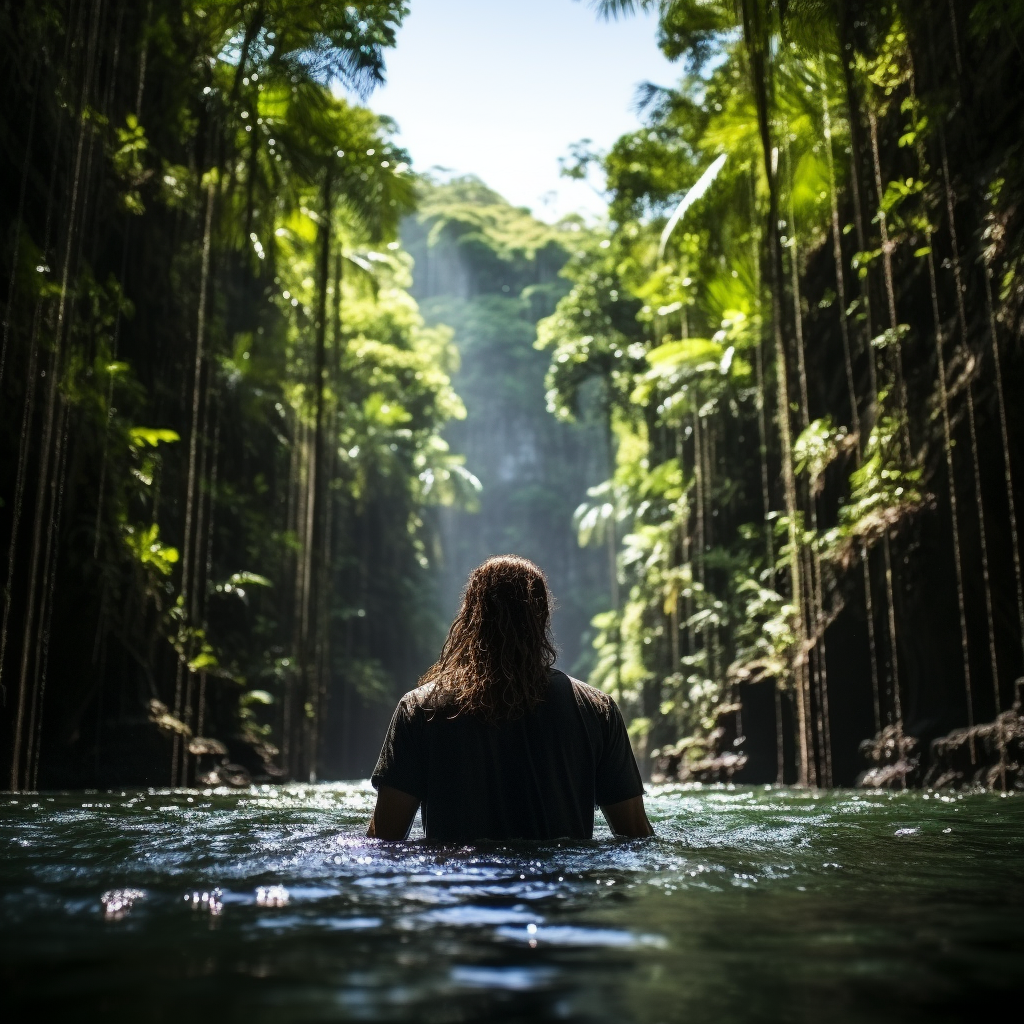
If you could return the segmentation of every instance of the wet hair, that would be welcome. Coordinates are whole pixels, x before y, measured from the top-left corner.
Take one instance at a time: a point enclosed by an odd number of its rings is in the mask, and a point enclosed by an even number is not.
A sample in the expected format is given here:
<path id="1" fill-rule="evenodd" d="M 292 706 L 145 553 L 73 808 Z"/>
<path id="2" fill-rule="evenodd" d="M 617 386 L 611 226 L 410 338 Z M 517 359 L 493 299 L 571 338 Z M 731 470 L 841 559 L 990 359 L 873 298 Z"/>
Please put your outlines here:
<path id="1" fill-rule="evenodd" d="M 512 721 L 533 710 L 542 699 L 556 655 L 550 628 L 551 599 L 544 573 L 532 561 L 512 554 L 490 558 L 470 573 L 459 608 L 437 662 L 421 677 L 420 684 L 433 684 L 430 706 L 453 714 L 470 713 L 493 723 Z"/>

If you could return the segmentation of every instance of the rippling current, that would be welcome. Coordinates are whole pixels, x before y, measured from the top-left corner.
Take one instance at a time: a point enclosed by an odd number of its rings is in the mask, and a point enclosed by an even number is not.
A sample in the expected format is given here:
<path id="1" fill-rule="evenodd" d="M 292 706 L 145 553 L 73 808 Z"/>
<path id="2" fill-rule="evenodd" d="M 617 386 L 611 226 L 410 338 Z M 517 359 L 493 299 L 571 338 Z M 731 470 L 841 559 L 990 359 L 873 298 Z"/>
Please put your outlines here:
<path id="1" fill-rule="evenodd" d="M 420 839 L 401 844 L 362 838 L 373 795 L 367 784 L 258 787 L 249 791 L 169 790 L 0 796 L 0 1015 L 7 1021 L 89 1020 L 122 1021 L 640 1021 L 886 1021 L 975 1019 L 1020 989 L 1024 948 L 1024 799 L 994 795 L 807 793 L 774 789 L 652 787 L 648 805 L 658 836 L 652 840 L 613 841 L 602 824 L 593 842 L 430 847 Z"/>

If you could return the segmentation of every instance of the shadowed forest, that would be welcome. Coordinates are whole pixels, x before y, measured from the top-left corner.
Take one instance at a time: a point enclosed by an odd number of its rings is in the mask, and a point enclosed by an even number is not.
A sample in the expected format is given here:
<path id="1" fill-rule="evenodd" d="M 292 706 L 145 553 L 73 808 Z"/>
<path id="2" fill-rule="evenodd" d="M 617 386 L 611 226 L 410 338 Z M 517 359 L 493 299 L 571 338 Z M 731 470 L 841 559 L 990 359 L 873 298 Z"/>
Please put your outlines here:
<path id="1" fill-rule="evenodd" d="M 679 70 L 676 85 L 638 90 L 644 126 L 601 153 L 582 141 L 563 162 L 564 175 L 606 179 L 608 220 L 546 223 L 469 177 L 431 177 L 396 143 L 396 125 L 362 105 L 382 77 L 408 2 L 297 0 L 4 0 L 0 5 L 0 300 L 3 318 L 0 357 L 0 758 L 9 790 L 351 778 L 367 776 L 393 705 L 436 657 L 467 571 L 489 554 L 513 551 L 537 560 L 552 583 L 561 667 L 616 696 L 644 773 L 653 780 L 783 782 L 813 787 L 1023 786 L 1024 581 L 1021 562 L 1024 285 L 1024 4 L 1016 0 L 599 0 L 593 17 L 657 10 L 659 44 Z"/>

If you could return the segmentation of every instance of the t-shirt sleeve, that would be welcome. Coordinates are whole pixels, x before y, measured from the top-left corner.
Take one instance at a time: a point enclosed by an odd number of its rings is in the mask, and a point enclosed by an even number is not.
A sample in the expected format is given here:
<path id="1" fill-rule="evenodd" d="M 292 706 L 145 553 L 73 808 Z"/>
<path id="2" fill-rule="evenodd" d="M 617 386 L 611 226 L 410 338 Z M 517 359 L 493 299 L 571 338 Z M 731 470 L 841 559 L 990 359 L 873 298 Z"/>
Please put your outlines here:
<path id="1" fill-rule="evenodd" d="M 643 783 L 632 751 L 624 721 L 615 703 L 609 697 L 609 709 L 604 721 L 604 740 L 603 749 L 597 765 L 595 792 L 596 803 L 601 807 L 611 805 L 643 794 Z"/>
<path id="2" fill-rule="evenodd" d="M 425 762 L 422 746 L 422 731 L 415 712 L 415 706 L 404 699 L 398 705 L 390 723 L 371 781 L 375 790 L 382 784 L 423 800 L 426 796 L 426 779 Z"/>

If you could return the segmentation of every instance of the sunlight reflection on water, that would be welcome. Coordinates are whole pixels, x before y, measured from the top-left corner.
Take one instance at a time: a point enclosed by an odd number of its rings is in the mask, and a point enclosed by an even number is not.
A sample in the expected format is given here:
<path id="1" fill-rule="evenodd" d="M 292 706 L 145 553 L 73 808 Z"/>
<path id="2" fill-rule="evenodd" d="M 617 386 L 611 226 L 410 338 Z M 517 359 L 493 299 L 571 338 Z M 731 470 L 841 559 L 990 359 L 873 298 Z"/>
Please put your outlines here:
<path id="1" fill-rule="evenodd" d="M 74 1013 L 84 998 L 104 1007 L 104 1020 L 174 1019 L 276 1021 L 296 1019 L 681 1021 L 712 1015 L 724 1021 L 772 1020 L 827 1011 L 834 1020 L 953 1019 L 1010 986 L 1024 943 L 1018 908 L 1024 896 L 1024 800 L 981 796 L 654 787 L 648 800 L 657 839 L 614 842 L 602 824 L 593 843 L 514 843 L 451 847 L 379 842 L 362 837 L 374 795 L 365 783 L 328 785 L 13 796 L 0 799 L 0 976 L 16 1007 Z"/>

